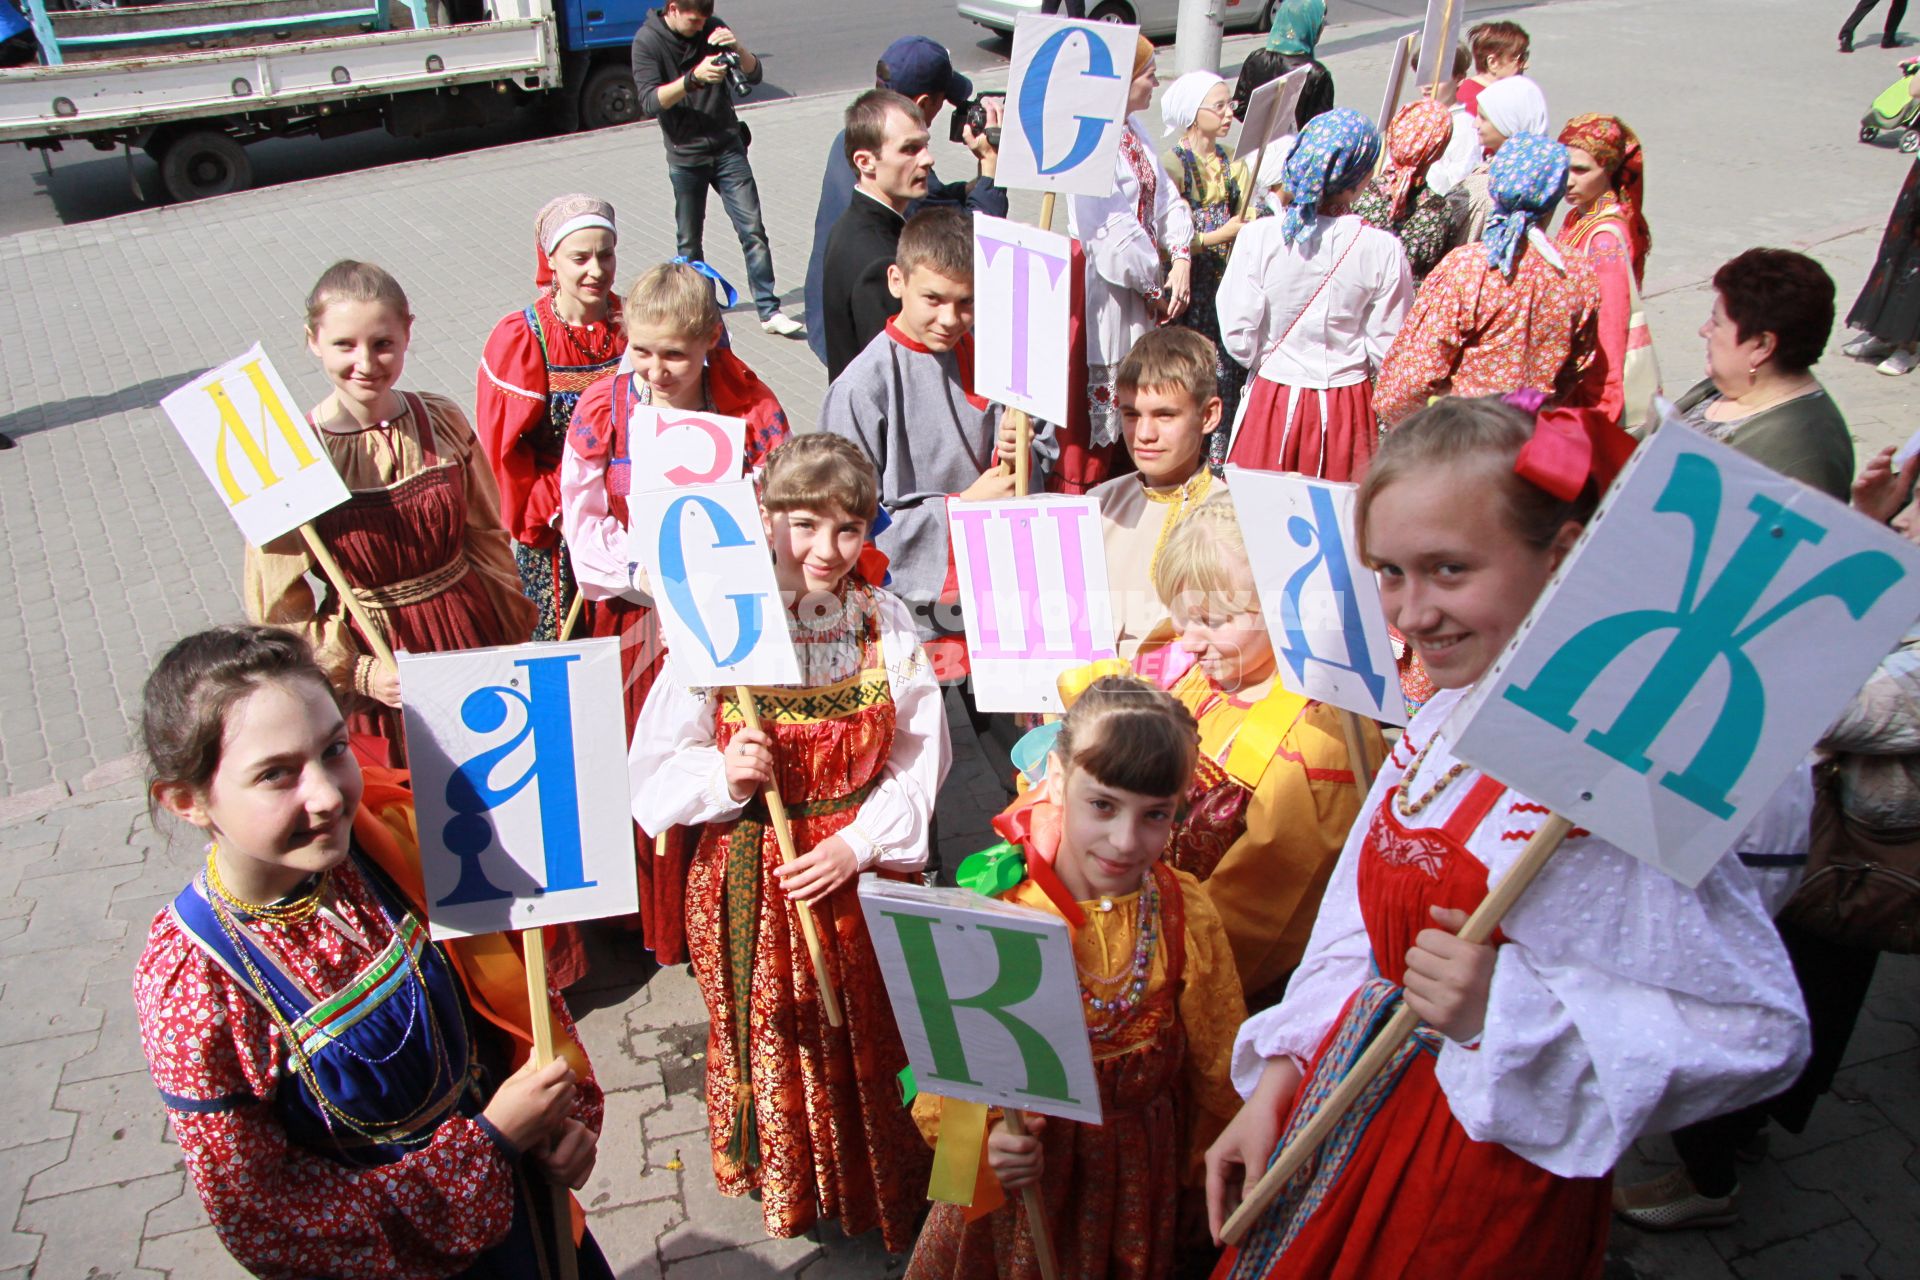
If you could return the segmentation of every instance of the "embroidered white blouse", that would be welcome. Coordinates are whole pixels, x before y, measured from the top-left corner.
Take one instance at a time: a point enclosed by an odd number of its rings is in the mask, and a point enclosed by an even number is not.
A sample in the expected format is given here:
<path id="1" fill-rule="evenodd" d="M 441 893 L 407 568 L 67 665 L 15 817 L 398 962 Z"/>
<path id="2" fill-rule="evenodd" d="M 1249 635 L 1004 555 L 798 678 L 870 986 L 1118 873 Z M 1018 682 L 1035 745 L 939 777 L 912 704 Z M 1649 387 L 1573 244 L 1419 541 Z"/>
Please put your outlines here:
<path id="1" fill-rule="evenodd" d="M 1160 168 L 1157 148 L 1137 116 L 1130 116 L 1126 125 L 1137 137 L 1157 176 L 1150 229 L 1139 219 L 1140 181 L 1122 153 L 1115 152 L 1115 189 L 1105 197 L 1074 195 L 1067 201 L 1069 234 L 1082 241 L 1086 259 L 1086 309 L 1089 364 L 1100 366 L 1116 365 L 1155 322 L 1147 294 L 1163 286 L 1162 247 L 1174 258 L 1188 258 L 1194 233 L 1190 210 L 1174 184 Z"/>

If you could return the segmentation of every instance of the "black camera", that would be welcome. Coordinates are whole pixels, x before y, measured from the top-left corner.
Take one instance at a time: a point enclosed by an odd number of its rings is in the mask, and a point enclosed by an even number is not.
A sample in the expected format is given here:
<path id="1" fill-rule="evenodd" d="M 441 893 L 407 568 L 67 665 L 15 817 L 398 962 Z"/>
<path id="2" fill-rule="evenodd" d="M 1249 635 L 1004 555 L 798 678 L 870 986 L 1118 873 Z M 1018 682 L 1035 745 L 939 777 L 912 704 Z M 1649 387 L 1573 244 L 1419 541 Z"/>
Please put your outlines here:
<path id="1" fill-rule="evenodd" d="M 1005 95 L 980 95 L 972 99 L 954 104 L 950 128 L 949 141 L 965 144 L 965 131 L 970 128 L 975 134 L 985 133 L 992 147 L 998 151 L 1001 138 L 1001 127 L 988 128 L 985 103 L 990 98 L 997 99 L 1004 108 Z"/>
<path id="2" fill-rule="evenodd" d="M 725 70 L 727 82 L 734 95 L 742 97 L 750 94 L 752 86 L 740 69 L 740 56 L 738 50 L 733 48 L 715 49 L 715 55 Z"/>

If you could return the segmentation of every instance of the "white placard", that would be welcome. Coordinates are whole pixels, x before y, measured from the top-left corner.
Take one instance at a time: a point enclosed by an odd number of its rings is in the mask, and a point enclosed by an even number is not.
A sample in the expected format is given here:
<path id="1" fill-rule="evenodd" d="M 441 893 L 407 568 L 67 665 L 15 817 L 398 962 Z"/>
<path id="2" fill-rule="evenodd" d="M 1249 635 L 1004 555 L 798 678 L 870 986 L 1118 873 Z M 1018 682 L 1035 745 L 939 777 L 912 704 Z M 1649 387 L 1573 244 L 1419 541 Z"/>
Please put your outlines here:
<path id="1" fill-rule="evenodd" d="M 162 398 L 161 406 L 248 542 L 260 547 L 347 501 L 350 495 L 312 426 L 294 405 L 293 398 L 258 342 L 244 354 L 207 372 Z"/>
<path id="2" fill-rule="evenodd" d="M 1452 78 L 1453 60 L 1466 5 L 1465 0 L 1428 0 L 1426 16 L 1420 38 L 1419 69 L 1418 76 L 1420 85 L 1436 86 Z"/>
<path id="3" fill-rule="evenodd" d="M 1892 460 L 1892 466 L 1896 473 L 1915 457 L 1920 455 L 1920 431 L 1916 431 L 1898 450 Z"/>
<path id="4" fill-rule="evenodd" d="M 1447 726 L 1459 756 L 1689 885 L 1698 884 L 1920 615 L 1920 550 L 1873 521 L 1669 419 L 1636 453 L 1592 523 L 1511 643 Z"/>
<path id="5" fill-rule="evenodd" d="M 729 685 L 791 685 L 799 682 L 799 670 L 753 484 L 744 479 L 728 483 L 635 493 L 629 498 L 629 559 L 645 570 L 679 677 L 695 688 Z"/>
<path id="6" fill-rule="evenodd" d="M 1093 1068 L 1069 926 L 1049 912 L 998 901 L 966 890 L 932 887 L 861 877 L 860 902 L 917 1088 L 930 1094 L 1047 1114 L 1092 1124 L 1101 1123 L 1099 1088 Z"/>
<path id="7" fill-rule="evenodd" d="M 1250 95 L 1245 118 L 1242 122 L 1234 158 L 1257 166 L 1257 157 L 1272 143 L 1283 137 L 1297 132 L 1296 115 L 1299 100 L 1312 67 L 1301 66 L 1281 77 L 1263 84 Z"/>
<path id="8" fill-rule="evenodd" d="M 629 914 L 638 909 L 618 638 L 606 637 L 421 655 L 397 654 L 430 932 L 436 940 Z"/>
<path id="9" fill-rule="evenodd" d="M 1125 120 L 1137 35 L 1137 27 L 1024 14 L 1016 19 L 1003 129 L 996 179 L 1001 187 L 1052 191 L 1070 195 L 1107 196 L 1115 185 L 1115 155 Z"/>
<path id="10" fill-rule="evenodd" d="M 1047 422 L 1065 422 L 1068 416 L 1069 332 L 1072 308 L 1071 242 L 1068 237 L 976 212 L 973 222 L 975 304 L 974 347 L 974 393 Z"/>
<path id="11" fill-rule="evenodd" d="M 1414 33 L 1407 33 L 1396 44 L 1389 63 L 1387 83 L 1378 122 L 1384 145 L 1386 135 L 1393 118 L 1399 108 L 1417 37 Z M 1451 67 L 1450 56 L 1447 64 Z"/>
<path id="12" fill-rule="evenodd" d="M 686 410 L 665 409 L 636 404 L 629 415 L 628 444 L 632 493 L 716 483 L 740 479 L 743 474 L 746 422 L 736 417 Z"/>
<path id="13" fill-rule="evenodd" d="M 1226 483 L 1241 528 L 1264 618 L 1278 659 L 1277 676 L 1287 690 L 1384 722 L 1406 724 L 1408 720 L 1376 577 L 1360 558 L 1354 525 L 1357 485 L 1229 466 Z"/>
<path id="14" fill-rule="evenodd" d="M 986 502 L 948 501 L 947 509 L 976 705 L 985 711 L 1050 713 L 1063 711 L 1055 684 L 1061 672 L 1116 655 L 1115 634 L 1098 503 L 1094 498 L 1043 495 Z"/>

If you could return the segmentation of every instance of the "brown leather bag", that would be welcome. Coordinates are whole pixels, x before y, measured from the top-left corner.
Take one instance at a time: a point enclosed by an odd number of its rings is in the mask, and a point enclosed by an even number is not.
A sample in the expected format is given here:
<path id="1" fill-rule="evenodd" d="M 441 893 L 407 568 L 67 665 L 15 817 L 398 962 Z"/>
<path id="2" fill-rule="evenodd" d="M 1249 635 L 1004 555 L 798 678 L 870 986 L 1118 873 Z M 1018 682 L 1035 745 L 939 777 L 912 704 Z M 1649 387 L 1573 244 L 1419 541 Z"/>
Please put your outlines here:
<path id="1" fill-rule="evenodd" d="M 1920 834 L 1897 842 L 1881 839 L 1847 818 L 1839 803 L 1837 769 L 1829 762 L 1815 771 L 1816 794 L 1806 875 L 1777 918 L 1826 940 L 1848 946 L 1907 954 L 1920 952 Z"/>

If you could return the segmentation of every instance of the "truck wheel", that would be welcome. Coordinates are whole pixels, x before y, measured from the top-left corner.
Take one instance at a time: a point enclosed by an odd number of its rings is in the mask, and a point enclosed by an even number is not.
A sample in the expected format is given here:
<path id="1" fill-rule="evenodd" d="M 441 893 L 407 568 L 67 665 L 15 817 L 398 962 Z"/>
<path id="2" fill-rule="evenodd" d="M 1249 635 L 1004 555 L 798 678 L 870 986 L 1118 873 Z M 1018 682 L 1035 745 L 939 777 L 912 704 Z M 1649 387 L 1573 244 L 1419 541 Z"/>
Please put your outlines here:
<path id="1" fill-rule="evenodd" d="M 246 189 L 251 183 L 251 164 L 240 143 L 222 133 L 202 130 L 183 134 L 168 143 L 160 160 L 161 177 L 165 190 L 173 200 L 182 202 Z"/>
<path id="2" fill-rule="evenodd" d="M 591 130 L 631 122 L 637 119 L 639 111 L 638 96 L 630 67 L 624 62 L 606 62 L 595 68 L 588 76 L 581 89 L 579 110 L 581 128 Z"/>

